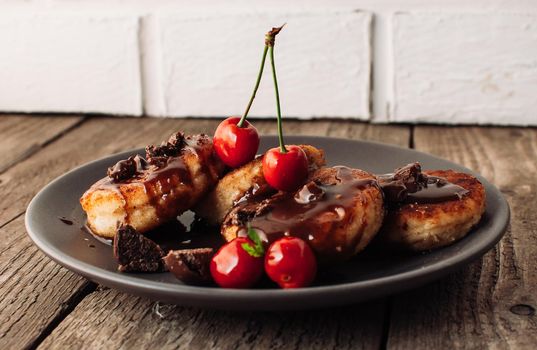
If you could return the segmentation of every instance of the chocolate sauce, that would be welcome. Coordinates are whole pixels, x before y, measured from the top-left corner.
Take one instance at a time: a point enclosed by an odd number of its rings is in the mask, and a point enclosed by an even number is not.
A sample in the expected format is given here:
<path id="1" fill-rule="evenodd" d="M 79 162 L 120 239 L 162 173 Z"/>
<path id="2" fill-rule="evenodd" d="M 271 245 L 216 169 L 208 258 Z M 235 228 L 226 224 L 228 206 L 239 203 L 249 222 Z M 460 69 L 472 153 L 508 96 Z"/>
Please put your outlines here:
<path id="1" fill-rule="evenodd" d="M 233 207 L 237 205 L 244 202 L 253 201 L 257 199 L 266 197 L 276 192 L 271 186 L 267 184 L 259 185 L 258 183 L 254 183 L 254 184 L 249 190 L 245 192 L 245 194 L 233 203 Z"/>
<path id="2" fill-rule="evenodd" d="M 403 203 L 431 204 L 462 199 L 469 191 L 458 185 L 449 182 L 443 178 L 431 176 L 427 176 L 427 185 L 415 192 L 409 193 Z"/>
<path id="3" fill-rule="evenodd" d="M 213 159 L 212 148 L 208 147 L 203 147 L 208 139 L 205 135 L 185 137 L 181 134 L 172 135 L 168 142 L 158 147 L 149 146 L 146 150 L 147 161 L 138 155 L 117 163 L 109 171 L 109 176 L 99 181 L 92 187 L 96 188 L 111 189 L 123 196 L 120 189 L 122 185 L 137 181 L 144 186 L 144 190 L 148 195 L 152 205 L 156 211 L 157 217 L 164 222 L 172 219 L 181 208 L 189 208 L 193 195 L 192 180 L 189 168 L 183 159 L 192 155 L 199 158 L 200 172 L 206 175 L 209 181 L 216 181 L 220 173 L 218 168 L 220 163 Z M 130 222 L 127 217 L 125 222 Z"/>
<path id="4" fill-rule="evenodd" d="M 350 255 L 352 251 L 347 251 L 355 246 L 343 241 L 338 241 L 340 237 L 328 236 L 332 230 L 344 225 L 352 219 L 351 212 L 356 204 L 357 198 L 362 197 L 362 191 L 371 186 L 377 186 L 376 179 L 357 179 L 352 176 L 352 170 L 345 167 L 337 167 L 336 181 L 328 183 L 310 181 L 295 193 L 279 193 L 270 199 L 266 208 L 249 220 L 250 225 L 257 230 L 263 240 L 268 243 L 284 236 L 293 236 L 302 238 L 317 248 L 322 250 L 324 256 L 343 256 Z M 246 229 L 239 231 L 239 236 L 246 236 Z"/>
<path id="5" fill-rule="evenodd" d="M 108 169 L 107 174 L 112 182 L 120 182 L 134 177 L 140 174 L 147 169 L 147 162 L 142 156 L 136 155 L 128 158 L 129 159 L 119 161 L 113 166 Z"/>
<path id="6" fill-rule="evenodd" d="M 378 175 L 377 178 L 384 193 L 385 199 L 388 205 L 396 205 L 416 203 L 417 204 L 431 204 L 455 200 L 459 200 L 469 192 L 461 186 L 451 183 L 443 178 L 427 175 L 422 173 L 420 163 L 412 163 L 398 169 L 393 173 Z"/>
<path id="7" fill-rule="evenodd" d="M 81 229 L 86 232 L 90 234 L 93 238 L 102 243 L 110 246 L 113 244 L 113 240 L 109 238 L 105 238 L 93 233 L 93 232 L 90 227 L 87 224 L 83 226 L 82 225 Z M 86 241 L 88 240 L 86 239 L 85 239 Z"/>
<path id="8" fill-rule="evenodd" d="M 70 220 L 63 217 L 59 217 L 58 219 L 62 222 L 67 225 L 73 225 L 73 221 Z"/>
<path id="9" fill-rule="evenodd" d="M 154 229 L 144 233 L 143 235 L 155 242 L 166 252 L 170 250 L 204 248 L 210 247 L 218 250 L 225 242 L 224 238 L 219 233 L 219 227 L 210 226 L 200 219 L 194 217 L 194 213 L 188 210 L 175 220 L 165 223 Z M 86 225 L 80 228 L 94 237 L 93 238 L 102 243 L 110 246 L 113 245 L 113 240 L 99 236 L 93 233 L 89 227 Z"/>

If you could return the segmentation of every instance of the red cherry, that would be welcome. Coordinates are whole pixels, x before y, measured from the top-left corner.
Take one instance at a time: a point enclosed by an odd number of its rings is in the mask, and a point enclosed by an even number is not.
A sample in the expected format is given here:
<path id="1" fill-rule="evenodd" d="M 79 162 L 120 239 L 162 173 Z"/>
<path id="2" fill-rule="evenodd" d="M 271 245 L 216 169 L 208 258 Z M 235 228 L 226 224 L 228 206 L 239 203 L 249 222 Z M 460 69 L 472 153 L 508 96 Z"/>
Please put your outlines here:
<path id="1" fill-rule="evenodd" d="M 287 152 L 283 154 L 279 148 L 272 148 L 264 155 L 263 162 L 263 170 L 264 176 L 269 185 L 278 190 L 287 191 L 291 191 L 295 190 L 303 184 L 308 174 L 308 161 L 305 152 L 299 147 L 295 145 L 286 146 Z"/>
<path id="2" fill-rule="evenodd" d="M 220 123 L 215 132 L 213 140 L 215 151 L 223 162 L 230 167 L 235 168 L 240 166 L 254 159 L 259 146 L 259 136 L 256 128 L 246 120 L 245 120 L 241 128 L 237 125 L 241 118 L 239 117 L 229 117 Z"/>
<path id="3" fill-rule="evenodd" d="M 311 284 L 315 277 L 317 269 L 317 265 L 315 256 L 309 245 L 302 239 L 295 237 L 284 237 L 272 243 L 265 256 L 265 270 L 268 276 L 282 288 L 296 288 L 305 287 Z"/>
<path id="4" fill-rule="evenodd" d="M 214 280 L 220 287 L 227 288 L 247 288 L 253 286 L 260 278 L 263 272 L 263 256 L 255 257 L 251 255 L 243 248 L 243 244 L 247 244 L 254 249 L 255 245 L 250 238 L 243 237 L 239 237 L 219 248 L 221 249 L 214 255 L 211 261 L 210 268 L 211 274 Z"/>

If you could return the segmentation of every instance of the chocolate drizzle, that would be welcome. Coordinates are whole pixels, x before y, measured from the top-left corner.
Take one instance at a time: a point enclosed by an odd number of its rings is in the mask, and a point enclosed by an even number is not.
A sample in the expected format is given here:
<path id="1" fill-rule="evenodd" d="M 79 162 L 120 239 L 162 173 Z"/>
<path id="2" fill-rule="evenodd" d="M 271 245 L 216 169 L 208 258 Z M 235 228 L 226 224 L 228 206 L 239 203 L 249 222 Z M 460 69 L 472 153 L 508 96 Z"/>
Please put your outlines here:
<path id="1" fill-rule="evenodd" d="M 111 189 L 123 196 L 121 192 L 121 185 L 133 182 L 138 182 L 142 185 L 157 213 L 158 218 L 166 221 L 176 216 L 177 208 L 188 207 L 188 203 L 194 197 L 195 191 L 192 179 L 191 170 L 185 160 L 192 156 L 200 159 L 197 163 L 200 167 L 196 172 L 207 176 L 210 183 L 214 183 L 219 177 L 224 167 L 219 160 L 215 158 L 210 138 L 204 134 L 186 137 L 183 133 L 179 132 L 173 135 L 159 146 L 146 146 L 146 159 L 138 155 L 129 158 L 118 162 L 112 167 L 108 169 L 108 176 L 96 183 L 93 187 Z M 188 202 L 177 201 L 179 197 Z M 127 217 L 125 222 L 130 222 Z"/>
<path id="2" fill-rule="evenodd" d="M 378 182 L 384 193 L 386 202 L 389 206 L 414 203 L 423 204 L 429 204 L 461 199 L 469 192 L 461 186 L 451 183 L 443 178 L 427 175 L 422 172 L 420 164 L 416 162 L 407 165 L 398 169 L 393 173 L 380 175 L 377 176 Z"/>
<path id="3" fill-rule="evenodd" d="M 259 185 L 258 183 L 254 183 L 254 184 L 244 195 L 234 202 L 233 206 L 237 205 L 244 202 L 253 201 L 257 199 L 264 198 L 276 192 L 270 185 L 266 184 Z"/>
<path id="4" fill-rule="evenodd" d="M 337 167 L 336 176 L 329 181 L 310 181 L 295 193 L 287 193 L 281 192 L 259 203 L 244 203 L 236 213 L 235 219 L 240 226 L 245 227 L 247 222 L 258 231 L 263 241 L 269 243 L 284 236 L 292 236 L 299 237 L 311 243 L 313 247 L 322 247 L 324 256 L 346 256 L 352 253 L 344 251 L 349 247 L 354 248 L 354 244 L 346 244 L 328 236 L 332 230 L 344 225 L 351 220 L 350 212 L 362 194 L 363 190 L 371 186 L 377 186 L 377 182 L 374 178 L 359 179 L 353 176 L 351 169 L 344 167 Z M 239 236 L 246 236 L 246 229 L 239 231 Z"/>
<path id="5" fill-rule="evenodd" d="M 449 182 L 443 178 L 431 176 L 427 176 L 427 181 L 426 185 L 415 192 L 409 192 L 404 202 L 407 203 L 429 204 L 462 199 L 469 191 L 458 185 Z"/>
<path id="6" fill-rule="evenodd" d="M 73 221 L 68 219 L 64 217 L 59 217 L 58 219 L 65 224 L 70 226 L 73 225 Z"/>

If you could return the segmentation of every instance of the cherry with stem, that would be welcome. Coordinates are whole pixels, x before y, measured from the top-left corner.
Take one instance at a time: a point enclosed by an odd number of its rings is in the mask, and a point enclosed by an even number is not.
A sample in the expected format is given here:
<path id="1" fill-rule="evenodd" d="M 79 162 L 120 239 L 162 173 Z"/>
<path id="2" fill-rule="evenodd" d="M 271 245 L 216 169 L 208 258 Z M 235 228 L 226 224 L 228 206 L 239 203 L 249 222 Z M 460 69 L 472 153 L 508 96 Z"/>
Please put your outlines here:
<path id="1" fill-rule="evenodd" d="M 308 161 L 305 152 L 298 146 L 294 145 L 286 146 L 284 141 L 280 101 L 274 55 L 275 36 L 281 31 L 283 27 L 274 28 L 266 34 L 265 40 L 270 56 L 273 79 L 276 99 L 278 135 L 279 147 L 270 149 L 265 155 L 263 159 L 263 171 L 265 179 L 271 186 L 279 190 L 286 191 L 292 191 L 298 188 L 304 181 L 308 174 Z"/>
<path id="2" fill-rule="evenodd" d="M 285 24 L 278 28 L 273 28 L 266 36 L 266 47 L 268 47 L 270 52 L 270 58 L 274 85 L 276 101 L 277 113 L 277 121 L 279 144 L 281 153 L 287 153 L 287 149 L 285 148 L 285 144 L 283 138 L 282 122 L 280 101 L 276 70 L 275 66 L 274 53 L 275 36 L 278 34 L 285 25 Z"/>
<path id="3" fill-rule="evenodd" d="M 242 117 L 230 117 L 221 122 L 216 130 L 213 138 L 214 148 L 220 159 L 229 167 L 236 168 L 241 166 L 254 159 L 259 146 L 259 136 L 256 128 L 250 123 L 246 119 L 257 93 L 263 73 L 267 54 L 269 47 L 266 39 L 261 63 L 254 88 L 248 104 Z"/>

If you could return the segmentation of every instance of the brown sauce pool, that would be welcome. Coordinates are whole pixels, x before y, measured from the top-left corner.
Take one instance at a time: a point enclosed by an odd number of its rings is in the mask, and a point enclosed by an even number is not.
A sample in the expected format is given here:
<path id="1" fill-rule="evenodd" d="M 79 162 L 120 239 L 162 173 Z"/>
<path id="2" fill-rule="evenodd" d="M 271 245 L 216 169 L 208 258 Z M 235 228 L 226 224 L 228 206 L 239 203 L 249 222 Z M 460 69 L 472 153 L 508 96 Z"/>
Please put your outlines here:
<path id="1" fill-rule="evenodd" d="M 427 181 L 427 186 L 420 188 L 417 192 L 408 193 L 405 203 L 431 204 L 462 199 L 464 195 L 468 194 L 469 191 L 458 185 L 449 182 L 443 178 L 432 176 L 428 176 Z"/>
<path id="2" fill-rule="evenodd" d="M 219 233 L 219 228 L 214 226 L 210 226 L 206 224 L 201 220 L 195 218 L 193 212 L 188 211 L 181 215 L 177 219 L 162 225 L 155 229 L 144 233 L 143 235 L 157 243 L 166 253 L 170 250 L 183 249 L 206 248 L 212 248 L 218 250 L 225 242 L 224 238 Z M 93 233 L 86 224 L 82 229 L 93 236 L 97 240 L 102 243 L 111 246 L 114 240 L 101 237 Z"/>

